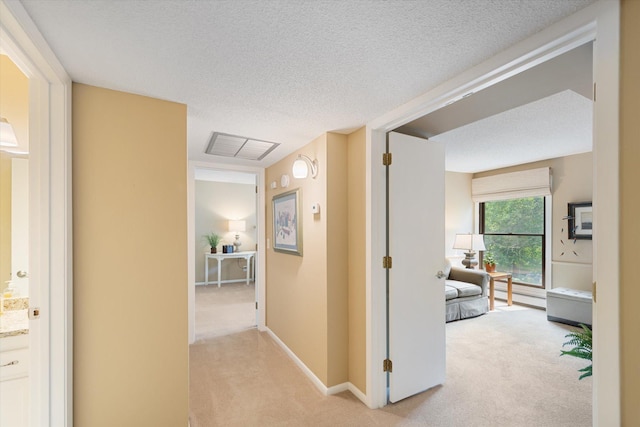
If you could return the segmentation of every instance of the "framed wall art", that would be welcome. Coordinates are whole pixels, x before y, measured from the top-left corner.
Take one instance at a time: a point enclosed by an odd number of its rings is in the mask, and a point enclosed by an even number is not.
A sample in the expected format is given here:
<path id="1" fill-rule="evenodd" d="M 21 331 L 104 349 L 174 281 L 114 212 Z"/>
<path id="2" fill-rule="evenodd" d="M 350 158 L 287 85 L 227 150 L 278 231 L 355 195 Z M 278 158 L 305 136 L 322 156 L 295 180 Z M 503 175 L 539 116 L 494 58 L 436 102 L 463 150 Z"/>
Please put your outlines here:
<path id="1" fill-rule="evenodd" d="M 300 214 L 301 194 L 301 190 L 298 189 L 273 196 L 272 202 L 273 208 L 273 247 L 275 251 L 285 253 L 302 256 L 302 227 Z"/>
<path id="2" fill-rule="evenodd" d="M 569 239 L 586 239 L 591 240 L 593 233 L 593 217 L 592 202 L 583 202 L 579 203 L 568 203 L 568 235 Z"/>

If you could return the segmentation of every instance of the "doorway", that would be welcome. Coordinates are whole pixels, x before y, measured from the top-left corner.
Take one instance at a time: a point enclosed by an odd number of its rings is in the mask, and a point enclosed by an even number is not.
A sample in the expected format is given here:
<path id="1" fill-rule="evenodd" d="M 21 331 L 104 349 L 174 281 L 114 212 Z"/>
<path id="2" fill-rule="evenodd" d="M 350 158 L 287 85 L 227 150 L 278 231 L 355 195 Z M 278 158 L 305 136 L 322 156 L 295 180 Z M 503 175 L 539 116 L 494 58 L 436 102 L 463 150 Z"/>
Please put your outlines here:
<path id="1" fill-rule="evenodd" d="M 28 308 L 29 304 L 29 273 L 30 269 L 29 254 L 30 239 L 29 232 L 29 98 L 29 79 L 7 55 L 0 55 L 0 115 L 2 120 L 0 134 L 0 312 L 2 319 L 0 329 L 0 355 L 5 362 L 11 360 L 13 368 L 9 369 L 4 366 L 0 383 L 0 425 L 27 426 L 30 407 L 29 366 L 28 362 L 30 357 Z"/>
<path id="2" fill-rule="evenodd" d="M 594 109 L 594 170 L 618 170 L 617 152 L 618 54 L 619 4 L 602 2 L 585 9 L 535 36 L 522 42 L 388 114 L 368 124 L 368 150 L 370 157 L 367 167 L 372 182 L 367 195 L 372 214 L 367 218 L 368 240 L 371 244 L 367 282 L 370 297 L 367 302 L 369 318 L 367 395 L 371 408 L 385 406 L 385 374 L 377 369 L 385 354 L 385 336 L 386 324 L 384 275 L 379 272 L 379 260 L 385 256 L 380 236 L 384 236 L 385 212 L 384 198 L 379 193 L 385 182 L 384 169 L 380 167 L 379 160 L 384 152 L 385 134 L 416 118 L 437 110 L 472 93 L 483 89 L 594 39 L 597 32 L 598 40 L 594 54 L 594 73 L 597 77 L 599 100 Z M 601 278 L 603 283 L 610 283 L 604 300 L 598 293 L 598 304 L 594 304 L 594 316 L 601 331 L 618 336 L 618 273 L 616 269 L 618 252 L 618 234 L 615 228 L 618 209 L 617 174 L 600 174 L 594 180 L 594 207 L 597 203 L 602 207 L 600 219 L 602 228 L 595 248 L 598 258 L 594 260 L 594 280 Z M 619 376 L 599 377 L 594 388 L 594 420 L 610 415 L 614 420 L 618 416 Z M 600 347 L 600 358 L 596 361 L 595 372 L 599 363 L 610 367 L 619 366 L 619 343 L 615 340 Z M 599 340 L 596 333 L 594 340 L 597 348 Z"/>
<path id="3" fill-rule="evenodd" d="M 72 355 L 73 350 L 72 317 L 73 304 L 72 291 L 71 152 L 71 80 L 38 31 L 19 1 L 6 4 L 3 0 L 0 4 L 0 53 L 6 54 L 28 78 L 29 96 L 29 122 L 28 126 L 29 154 L 29 268 L 26 272 L 29 278 L 29 308 L 30 312 L 28 342 L 29 352 L 29 422 L 33 425 L 69 424 L 73 412 Z"/>
<path id="4" fill-rule="evenodd" d="M 201 340 L 231 334 L 255 327 L 257 323 L 256 311 L 255 262 L 257 243 L 257 205 L 256 174 L 250 173 L 204 169 L 195 169 L 195 176 L 195 263 L 196 281 L 195 304 L 195 340 Z"/>
<path id="5" fill-rule="evenodd" d="M 193 161 L 189 163 L 188 192 L 188 271 L 189 345 L 196 341 L 196 285 L 200 281 L 201 286 L 205 278 L 205 252 L 210 252 L 210 247 L 204 243 L 202 234 L 216 231 L 230 245 L 235 241 L 235 233 L 229 230 L 229 220 L 241 219 L 239 213 L 230 212 L 225 215 L 239 218 L 229 218 L 220 216 L 216 223 L 209 223 L 207 230 L 196 233 L 196 174 L 205 174 L 235 176 L 235 180 L 240 182 L 248 176 L 252 177 L 255 183 L 254 189 L 255 205 L 255 224 L 245 223 L 245 230 L 252 232 L 253 240 L 242 241 L 247 236 L 246 231 L 240 233 L 241 251 L 252 249 L 255 253 L 249 263 L 244 260 L 222 260 L 223 268 L 221 272 L 221 281 L 225 280 L 224 274 L 226 267 L 224 263 L 233 263 L 238 275 L 246 280 L 247 272 L 252 279 L 255 289 L 254 296 L 255 324 L 260 331 L 265 330 L 266 318 L 265 295 L 265 273 L 264 269 L 265 261 L 265 210 L 259 207 L 265 206 L 264 185 L 264 169 L 257 167 L 236 166 L 214 163 Z M 217 260 L 209 260 L 210 265 L 208 271 L 214 276 L 209 279 L 217 283 Z M 227 282 L 227 286 L 241 284 L 241 282 Z M 217 249 L 224 254 L 221 243 Z M 244 271 L 245 265 L 249 270 Z M 254 245 L 253 249 L 247 246 Z"/>

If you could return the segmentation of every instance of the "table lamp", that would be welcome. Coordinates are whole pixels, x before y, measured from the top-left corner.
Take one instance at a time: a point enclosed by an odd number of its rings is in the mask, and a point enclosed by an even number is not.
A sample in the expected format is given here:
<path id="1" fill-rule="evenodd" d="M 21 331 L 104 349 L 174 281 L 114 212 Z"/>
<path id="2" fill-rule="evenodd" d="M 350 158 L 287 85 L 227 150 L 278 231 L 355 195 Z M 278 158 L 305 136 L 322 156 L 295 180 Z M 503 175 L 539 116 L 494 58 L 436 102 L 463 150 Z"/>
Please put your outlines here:
<path id="1" fill-rule="evenodd" d="M 476 251 L 482 251 L 486 250 L 484 243 L 483 235 L 479 234 L 456 234 L 456 236 L 453 249 L 460 249 L 465 250 L 465 259 L 461 262 L 467 269 L 471 269 L 479 263 L 474 259 L 475 257 Z"/>
<path id="2" fill-rule="evenodd" d="M 239 232 L 246 232 L 246 221 L 242 220 L 229 220 L 228 225 L 229 231 L 235 232 L 235 241 L 233 242 L 234 246 L 234 252 L 239 252 L 240 250 L 241 243 L 239 239 Z"/>

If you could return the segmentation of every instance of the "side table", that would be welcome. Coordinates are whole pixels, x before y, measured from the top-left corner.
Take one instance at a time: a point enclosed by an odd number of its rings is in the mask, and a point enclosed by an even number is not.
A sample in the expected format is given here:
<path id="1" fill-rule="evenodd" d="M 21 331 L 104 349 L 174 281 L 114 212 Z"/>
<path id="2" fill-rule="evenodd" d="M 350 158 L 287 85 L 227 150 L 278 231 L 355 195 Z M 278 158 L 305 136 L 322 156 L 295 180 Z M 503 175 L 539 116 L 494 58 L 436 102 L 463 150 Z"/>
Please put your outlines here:
<path id="1" fill-rule="evenodd" d="M 489 295 L 490 311 L 494 310 L 495 291 L 495 287 L 494 280 L 507 278 L 507 302 L 508 306 L 512 306 L 512 274 L 505 272 L 494 272 L 488 273 L 490 276 L 490 293 Z"/>

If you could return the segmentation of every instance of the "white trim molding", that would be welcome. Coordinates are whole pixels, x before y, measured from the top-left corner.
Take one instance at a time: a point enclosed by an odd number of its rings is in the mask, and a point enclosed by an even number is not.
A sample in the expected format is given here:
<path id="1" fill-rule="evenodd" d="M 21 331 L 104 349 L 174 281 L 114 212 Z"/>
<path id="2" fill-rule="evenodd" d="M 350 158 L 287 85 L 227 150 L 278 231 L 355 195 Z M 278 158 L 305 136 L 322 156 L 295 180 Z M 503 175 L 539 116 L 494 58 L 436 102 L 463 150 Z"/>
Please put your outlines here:
<path id="1" fill-rule="evenodd" d="M 40 307 L 40 319 L 30 321 L 30 426 L 71 426 L 73 422 L 73 335 L 72 252 L 71 122 L 71 80 L 20 2 L 16 0 L 0 0 L 0 43 L 3 49 L 29 79 L 30 190 L 30 307 Z"/>
<path id="2" fill-rule="evenodd" d="M 355 386 L 349 382 L 345 382 L 334 386 L 328 387 L 313 373 L 282 340 L 270 329 L 266 326 L 265 330 L 268 334 L 283 350 L 290 358 L 302 371 L 322 394 L 326 396 L 332 395 L 346 391 L 349 391 L 366 405 L 366 396 Z"/>

